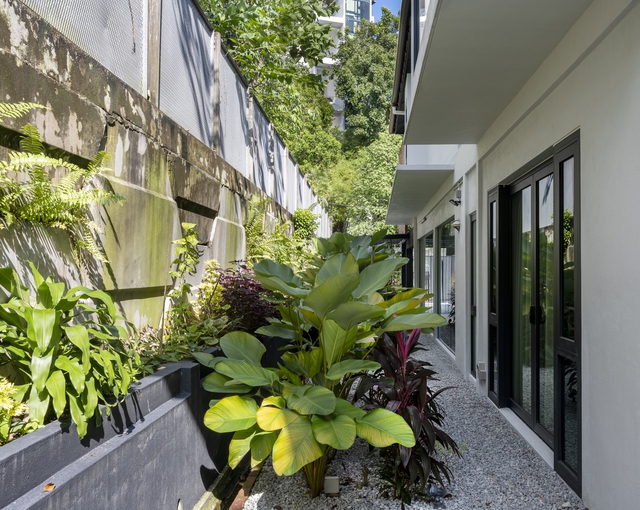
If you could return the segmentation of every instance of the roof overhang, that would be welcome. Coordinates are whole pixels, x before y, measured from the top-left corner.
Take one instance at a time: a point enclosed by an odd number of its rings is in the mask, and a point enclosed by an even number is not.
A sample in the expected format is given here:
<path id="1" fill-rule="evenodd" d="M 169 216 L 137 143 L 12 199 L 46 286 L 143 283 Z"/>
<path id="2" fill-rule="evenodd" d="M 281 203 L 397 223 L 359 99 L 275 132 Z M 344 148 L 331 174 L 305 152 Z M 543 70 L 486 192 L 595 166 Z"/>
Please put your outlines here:
<path id="1" fill-rule="evenodd" d="M 417 64 L 412 85 L 414 89 L 411 111 L 405 133 L 404 144 L 427 144 L 476 143 L 539 67 L 593 1 L 586 0 L 430 0 Z M 400 60 L 396 66 L 406 66 Z"/>
<path id="2" fill-rule="evenodd" d="M 427 204 L 440 188 L 448 177 L 454 173 L 454 165 L 397 165 L 387 213 L 386 223 L 390 225 L 400 225 L 411 224 L 413 220 Z"/>

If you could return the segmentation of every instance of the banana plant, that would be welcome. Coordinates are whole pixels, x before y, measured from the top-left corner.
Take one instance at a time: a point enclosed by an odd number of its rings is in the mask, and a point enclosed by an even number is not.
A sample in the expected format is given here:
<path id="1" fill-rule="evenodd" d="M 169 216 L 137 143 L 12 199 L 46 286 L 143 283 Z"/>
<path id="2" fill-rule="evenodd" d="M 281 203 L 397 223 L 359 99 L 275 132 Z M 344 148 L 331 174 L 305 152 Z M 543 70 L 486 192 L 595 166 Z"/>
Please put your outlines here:
<path id="1" fill-rule="evenodd" d="M 17 375 L 16 400 L 26 399 L 30 419 L 42 426 L 52 413 L 58 418 L 68 414 L 75 423 L 80 439 L 86 435 L 89 418 L 95 417 L 98 424 L 102 418 L 98 403 L 114 406 L 113 395 L 116 401 L 127 393 L 133 374 L 132 360 L 125 351 L 122 340 L 128 337 L 126 329 L 122 326 L 113 301 L 105 292 L 78 286 L 66 291 L 64 283 L 55 283 L 51 277 L 44 278 L 30 262 L 36 289 L 35 296 L 24 286 L 14 268 L 0 268 L 0 285 L 8 293 L 9 301 L 0 305 L 0 330 L 4 330 L 4 336 L 0 342 L 0 365 L 11 365 Z"/>
<path id="2" fill-rule="evenodd" d="M 233 432 L 229 454 L 229 463 L 233 468 L 249 453 L 254 466 L 271 455 L 275 472 L 279 475 L 291 475 L 303 469 L 313 497 L 320 493 L 330 451 L 350 449 L 356 437 L 361 437 L 375 447 L 383 448 L 395 443 L 411 449 L 415 444 L 415 438 L 411 428 L 402 416 L 382 408 L 367 412 L 349 402 L 353 395 L 352 386 L 358 375 L 380 369 L 380 364 L 367 358 L 378 337 L 386 332 L 443 326 L 447 320 L 421 307 L 427 292 L 421 289 L 403 289 L 399 292 L 389 292 L 388 283 L 394 272 L 407 263 L 408 259 L 399 257 L 387 246 L 377 244 L 383 235 L 353 237 L 345 234 L 334 234 L 330 239 L 316 239 L 317 254 L 313 265 L 300 277 L 288 266 L 265 260 L 254 265 L 255 277 L 268 289 L 282 296 L 282 303 L 278 308 L 281 318 L 270 320 L 270 324 L 257 330 L 257 334 L 286 338 L 291 342 L 278 368 L 262 368 L 261 360 L 266 348 L 256 337 L 245 332 L 232 332 L 221 338 L 220 344 L 224 357 L 195 353 L 197 360 L 215 370 L 202 381 L 206 391 L 228 396 L 214 401 L 205 416 L 205 425 L 216 432 Z"/>

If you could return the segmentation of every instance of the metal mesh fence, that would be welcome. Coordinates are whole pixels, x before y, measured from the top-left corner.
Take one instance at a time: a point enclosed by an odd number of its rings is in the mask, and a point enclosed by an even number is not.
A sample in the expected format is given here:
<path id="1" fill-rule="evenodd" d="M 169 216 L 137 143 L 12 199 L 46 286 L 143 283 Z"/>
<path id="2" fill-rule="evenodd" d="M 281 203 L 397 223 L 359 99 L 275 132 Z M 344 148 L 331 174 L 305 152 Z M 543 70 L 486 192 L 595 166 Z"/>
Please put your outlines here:
<path id="1" fill-rule="evenodd" d="M 246 88 L 227 57 L 222 53 L 220 60 L 220 154 L 224 159 L 245 176 L 249 176 L 247 165 L 249 146 L 248 99 Z"/>
<path id="2" fill-rule="evenodd" d="M 276 201 L 281 204 L 285 204 L 286 190 L 286 186 L 285 182 L 287 173 L 286 146 L 278 136 L 274 136 L 274 185 L 273 196 Z"/>
<path id="3" fill-rule="evenodd" d="M 272 184 L 271 145 L 271 135 L 270 122 L 264 113 L 258 106 L 254 104 L 254 165 L 254 183 L 267 194 L 272 195 Z"/>
<path id="4" fill-rule="evenodd" d="M 88 2 L 84 0 L 22 0 L 25 4 L 43 18 L 68 39 L 123 81 L 140 93 L 146 96 L 147 10 L 147 0 L 114 0 L 110 2 Z"/>
<path id="5" fill-rule="evenodd" d="M 289 156 L 287 164 L 287 209 L 293 213 L 296 209 L 297 205 L 297 179 L 299 172 L 294 160 Z"/>
<path id="6" fill-rule="evenodd" d="M 213 145 L 213 33 L 191 0 L 163 0 L 162 7 L 160 77 L 159 108 L 211 148 Z"/>

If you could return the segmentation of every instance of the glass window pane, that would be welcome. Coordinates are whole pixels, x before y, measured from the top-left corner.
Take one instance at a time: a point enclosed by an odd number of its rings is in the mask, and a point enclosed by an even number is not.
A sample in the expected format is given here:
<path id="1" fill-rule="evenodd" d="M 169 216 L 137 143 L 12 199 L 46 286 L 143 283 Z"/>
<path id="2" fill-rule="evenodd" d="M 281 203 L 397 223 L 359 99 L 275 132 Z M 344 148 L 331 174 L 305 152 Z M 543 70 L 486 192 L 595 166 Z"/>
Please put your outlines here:
<path id="1" fill-rule="evenodd" d="M 476 346 L 476 313 L 475 309 L 477 296 L 476 295 L 477 253 L 476 255 L 477 241 L 477 223 L 475 219 L 471 223 L 471 231 L 470 235 L 471 239 L 470 268 L 471 286 L 471 295 L 470 299 L 471 303 L 470 339 L 471 343 L 470 370 L 471 374 L 475 377 L 476 373 L 477 347 Z"/>
<path id="2" fill-rule="evenodd" d="M 532 382 L 532 340 L 532 329 L 530 321 L 530 314 L 532 302 L 532 245 L 531 186 L 513 194 L 511 202 L 512 238 L 513 251 L 512 256 L 512 292 L 513 300 L 512 304 L 513 324 L 512 335 L 513 339 L 512 360 L 512 381 L 511 396 L 515 402 L 523 408 L 527 413 L 531 414 Z"/>
<path id="3" fill-rule="evenodd" d="M 490 294 L 490 313 L 497 313 L 497 204 L 495 201 L 490 204 L 490 239 L 491 243 L 490 250 L 490 283 L 491 287 Z"/>
<path id="4" fill-rule="evenodd" d="M 574 252 L 575 248 L 574 229 L 574 157 L 562 162 L 562 199 L 563 221 L 562 225 L 563 239 L 562 270 L 562 296 L 563 308 L 562 335 L 567 338 L 571 339 L 575 339 L 575 282 L 574 278 L 575 260 Z"/>
<path id="5" fill-rule="evenodd" d="M 435 290 L 433 285 L 434 279 L 434 236 L 432 232 L 425 237 L 424 256 L 424 287 L 429 293 L 433 295 Z M 432 297 L 425 301 L 425 306 L 429 307 L 433 307 L 434 301 Z"/>
<path id="6" fill-rule="evenodd" d="M 576 472 L 578 471 L 578 426 L 579 422 L 578 409 L 579 389 L 578 382 L 577 366 L 576 362 L 562 358 L 563 377 L 562 412 L 562 453 L 561 457 L 568 466 Z"/>
<path id="7" fill-rule="evenodd" d="M 554 179 L 552 174 L 537 181 L 538 203 L 538 305 L 540 309 L 539 319 L 538 340 L 539 349 L 538 388 L 539 395 L 538 410 L 538 422 L 553 435 L 553 417 L 554 401 L 553 397 L 554 377 L 554 316 L 553 309 L 555 292 L 554 277 Z"/>
<path id="8" fill-rule="evenodd" d="M 489 342 L 491 357 L 489 369 L 489 382 L 490 390 L 497 393 L 498 384 L 499 380 L 497 349 L 497 328 L 494 326 L 489 326 Z"/>
<path id="9" fill-rule="evenodd" d="M 439 328 L 438 335 L 442 342 L 455 352 L 455 240 L 454 229 L 452 225 L 453 219 L 439 229 L 440 267 L 439 313 L 447 319 L 448 323 L 446 326 Z"/>

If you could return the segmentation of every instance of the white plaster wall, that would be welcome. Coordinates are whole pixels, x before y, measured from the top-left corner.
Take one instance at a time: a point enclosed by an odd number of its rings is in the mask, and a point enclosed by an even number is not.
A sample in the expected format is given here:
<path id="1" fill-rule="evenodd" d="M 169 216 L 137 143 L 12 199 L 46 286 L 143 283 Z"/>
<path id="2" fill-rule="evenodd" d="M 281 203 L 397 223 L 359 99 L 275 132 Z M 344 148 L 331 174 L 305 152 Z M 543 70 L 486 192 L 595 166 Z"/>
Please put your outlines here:
<path id="1" fill-rule="evenodd" d="M 488 294 L 488 244 L 487 193 L 528 162 L 576 130 L 580 130 L 581 159 L 582 351 L 582 475 L 583 499 L 590 510 L 636 509 L 640 500 L 640 350 L 638 309 L 640 305 L 640 230 L 637 226 L 635 211 L 640 182 L 640 0 L 596 0 L 483 136 L 477 146 L 461 146 L 455 157 L 456 169 L 415 219 L 416 241 L 451 216 L 460 219 L 465 229 L 469 212 L 477 211 L 478 243 L 478 361 L 487 361 L 488 302 L 482 297 Z M 466 308 L 457 310 L 456 364 L 468 375 L 467 299 L 457 299 Z M 468 290 L 466 250 L 467 235 L 460 235 L 456 242 L 456 288 Z M 458 185 L 462 186 L 463 204 L 457 208 L 448 203 Z M 486 395 L 486 384 L 477 385 Z"/>
<path id="2" fill-rule="evenodd" d="M 618 508 L 635 509 L 640 499 L 640 391 L 640 353 L 638 307 L 640 303 L 640 270 L 637 262 L 640 249 L 640 233 L 636 224 L 635 205 L 640 187 L 640 9 L 638 2 L 608 0 L 595 2 L 479 142 L 480 164 L 478 221 L 480 246 L 480 295 L 487 295 L 487 227 L 486 200 L 487 192 L 533 158 L 574 131 L 580 128 L 581 164 L 582 342 L 582 404 L 583 500 L 591 510 Z M 483 353 L 486 357 L 486 302 L 479 313 Z"/>

